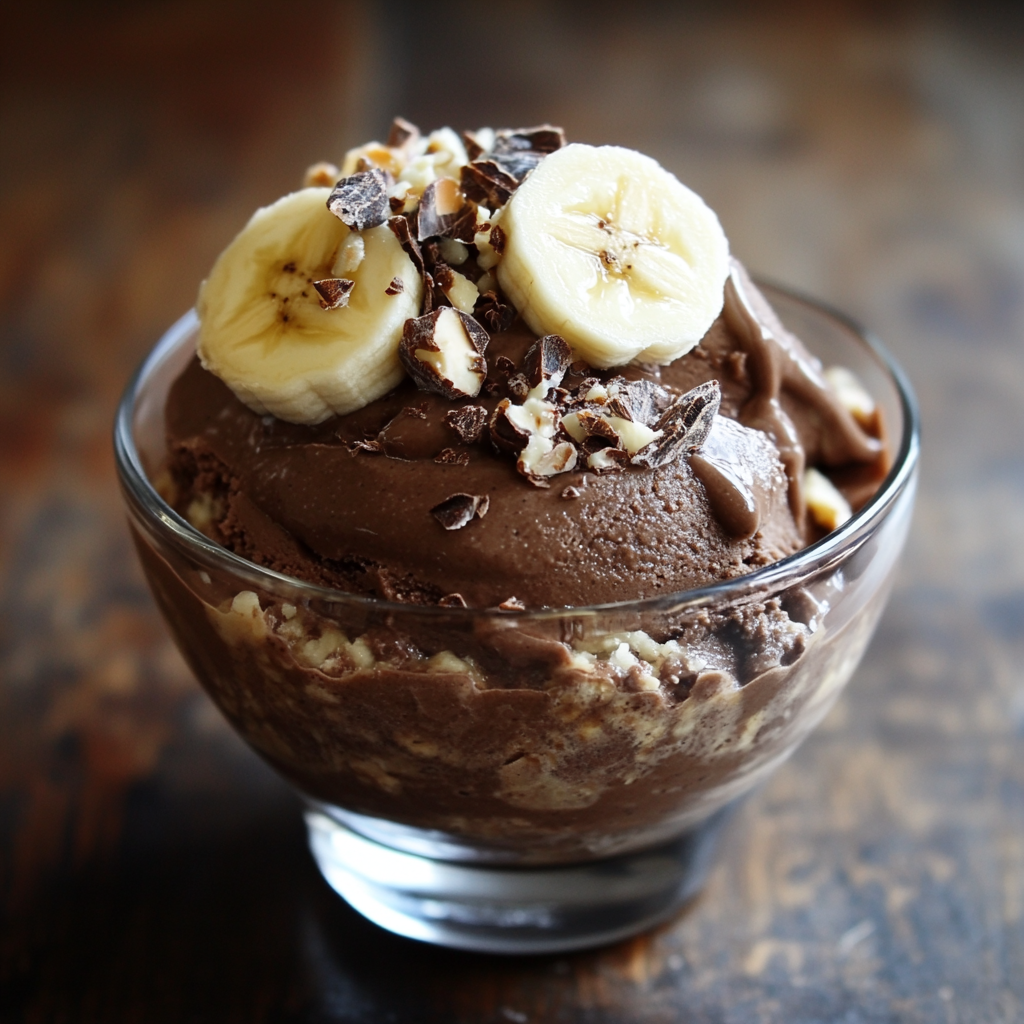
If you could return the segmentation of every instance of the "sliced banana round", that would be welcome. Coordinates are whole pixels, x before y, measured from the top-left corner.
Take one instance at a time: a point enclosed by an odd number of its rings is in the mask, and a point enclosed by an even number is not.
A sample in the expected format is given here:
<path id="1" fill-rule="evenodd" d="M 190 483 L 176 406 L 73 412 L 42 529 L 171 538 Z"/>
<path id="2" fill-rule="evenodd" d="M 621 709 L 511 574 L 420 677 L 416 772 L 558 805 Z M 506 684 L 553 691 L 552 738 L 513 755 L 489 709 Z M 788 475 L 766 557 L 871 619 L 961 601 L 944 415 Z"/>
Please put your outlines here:
<path id="1" fill-rule="evenodd" d="M 333 415 L 349 413 L 384 395 L 402 380 L 404 373 L 397 353 L 405 320 L 419 315 L 423 281 L 387 224 L 359 232 L 361 247 L 348 227 L 326 209 L 330 188 L 305 188 L 259 210 L 218 258 L 200 292 L 197 304 L 200 326 L 197 350 L 204 367 L 219 376 L 249 408 L 293 422 L 315 424 Z"/>
<path id="2" fill-rule="evenodd" d="M 651 158 L 622 147 L 571 144 L 546 156 L 510 199 L 500 221 L 507 241 L 497 272 L 499 282 L 528 325 L 539 335 L 558 333 L 570 343 L 576 355 L 603 369 L 636 360 L 665 364 L 686 353 L 700 341 L 722 309 L 729 264 L 728 242 L 717 217 L 704 201 Z"/>

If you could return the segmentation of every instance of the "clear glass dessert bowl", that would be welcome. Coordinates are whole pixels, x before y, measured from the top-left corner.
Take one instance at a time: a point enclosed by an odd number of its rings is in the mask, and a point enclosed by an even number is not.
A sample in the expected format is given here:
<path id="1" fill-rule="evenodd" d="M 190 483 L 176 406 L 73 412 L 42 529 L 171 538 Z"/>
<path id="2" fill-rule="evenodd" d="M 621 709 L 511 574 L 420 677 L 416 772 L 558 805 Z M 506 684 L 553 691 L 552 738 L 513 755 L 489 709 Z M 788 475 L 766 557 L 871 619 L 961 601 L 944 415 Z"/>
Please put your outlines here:
<path id="1" fill-rule="evenodd" d="M 839 314 L 770 286 L 765 292 L 781 318 L 828 365 L 845 365 L 866 385 L 880 408 L 892 449 L 892 468 L 871 500 L 840 528 L 795 555 L 737 578 L 670 596 L 585 607 L 516 611 L 398 604 L 303 583 L 238 557 L 198 532 L 160 497 L 166 392 L 193 354 L 197 321 L 191 312 L 169 330 L 128 385 L 116 421 L 114 448 L 131 529 L 151 589 L 184 656 L 213 700 L 245 740 L 298 789 L 306 801 L 311 850 L 328 882 L 363 915 L 398 934 L 449 946 L 506 953 L 552 952 L 601 944 L 633 934 L 669 916 L 701 887 L 728 810 L 785 759 L 826 713 L 857 665 L 881 613 L 910 521 L 918 460 L 918 418 L 906 377 L 875 340 Z"/>

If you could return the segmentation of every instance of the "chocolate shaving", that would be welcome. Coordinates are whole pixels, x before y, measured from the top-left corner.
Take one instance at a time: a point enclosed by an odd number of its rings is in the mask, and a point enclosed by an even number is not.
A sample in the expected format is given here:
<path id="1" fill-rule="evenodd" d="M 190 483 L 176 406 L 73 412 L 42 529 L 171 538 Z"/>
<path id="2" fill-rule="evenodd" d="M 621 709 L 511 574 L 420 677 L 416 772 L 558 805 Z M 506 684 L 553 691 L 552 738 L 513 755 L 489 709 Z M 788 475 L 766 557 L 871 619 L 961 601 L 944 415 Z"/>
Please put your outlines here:
<path id="1" fill-rule="evenodd" d="M 651 468 L 658 468 L 685 453 L 692 453 L 701 447 L 708 436 L 721 403 L 721 387 L 716 379 L 701 384 L 678 398 L 664 413 L 653 428 L 663 431 L 662 436 L 652 441 L 634 455 L 631 461 L 635 465 Z"/>
<path id="2" fill-rule="evenodd" d="M 563 129 L 547 124 L 534 127 L 511 130 L 502 130 L 497 132 L 492 152 L 499 156 L 511 152 L 529 151 L 542 155 L 547 155 L 566 145 L 566 139 Z"/>
<path id="3" fill-rule="evenodd" d="M 434 462 L 438 464 L 456 465 L 463 466 L 468 465 L 470 460 L 469 453 L 464 450 L 452 448 L 444 448 L 434 457 Z"/>
<path id="4" fill-rule="evenodd" d="M 519 180 L 493 160 L 483 159 L 470 162 L 462 167 L 460 175 L 461 190 L 467 199 L 484 204 L 493 209 L 504 206 L 519 185 Z"/>
<path id="5" fill-rule="evenodd" d="M 405 285 L 403 279 L 396 275 L 385 290 L 385 294 L 389 295 L 395 295 L 404 292 Z"/>
<path id="6" fill-rule="evenodd" d="M 592 438 L 600 438 L 611 442 L 617 447 L 621 438 L 607 418 L 591 411 L 584 409 L 576 413 L 578 423 L 587 435 L 583 445 Z"/>
<path id="7" fill-rule="evenodd" d="M 411 259 L 418 273 L 423 274 L 425 270 L 425 264 L 422 252 L 417 242 L 413 236 L 408 217 L 402 215 L 389 218 L 387 222 L 389 227 L 395 235 L 403 249 Z"/>
<path id="8" fill-rule="evenodd" d="M 443 293 L 436 289 L 432 275 L 424 271 L 422 274 L 423 284 L 423 296 L 421 306 L 421 316 L 427 315 L 434 311 L 438 304 L 436 300 L 437 296 L 443 297 Z"/>
<path id="9" fill-rule="evenodd" d="M 499 257 L 504 254 L 507 242 L 507 236 L 503 229 L 498 225 L 494 225 L 489 233 L 489 243 Z"/>
<path id="10" fill-rule="evenodd" d="M 531 387 L 537 387 L 544 383 L 556 387 L 561 381 L 571 362 L 571 350 L 567 342 L 558 335 L 550 334 L 541 338 L 533 344 L 526 354 L 523 364 L 523 374 Z"/>
<path id="11" fill-rule="evenodd" d="M 472 131 L 466 130 L 461 132 L 461 137 L 466 147 L 468 157 L 472 161 L 487 151 L 487 147 L 480 141 L 476 133 Z"/>
<path id="12" fill-rule="evenodd" d="M 464 212 L 466 205 L 464 198 L 458 191 L 458 183 L 452 178 L 440 178 L 430 183 L 423 192 L 418 206 L 417 237 L 421 242 L 433 237 L 450 237 L 452 229 Z M 475 225 L 475 211 L 471 211 L 473 220 Z"/>
<path id="13" fill-rule="evenodd" d="M 474 311 L 484 322 L 491 333 L 500 333 L 508 330 L 517 317 L 514 307 L 501 301 L 495 291 L 486 291 L 478 301 Z"/>
<path id="14" fill-rule="evenodd" d="M 347 306 L 352 291 L 355 285 L 354 281 L 342 278 L 328 278 L 312 282 L 315 289 L 320 296 L 320 306 L 326 310 L 334 310 Z"/>
<path id="15" fill-rule="evenodd" d="M 416 351 L 443 352 L 442 344 L 437 335 L 437 327 L 440 316 L 447 310 L 459 319 L 468 343 L 475 350 L 472 371 L 478 378 L 481 386 L 486 375 L 486 362 L 483 355 L 490 340 L 489 336 L 482 326 L 469 315 L 451 307 L 443 307 L 423 316 L 405 321 L 402 340 L 399 345 L 399 357 L 404 367 L 418 387 L 422 390 L 438 393 L 451 400 L 475 396 L 479 389 L 471 394 L 462 390 L 451 380 L 442 376 L 438 369 L 417 357 Z"/>
<path id="16" fill-rule="evenodd" d="M 510 396 L 520 404 L 526 400 L 529 394 L 530 389 L 530 385 L 525 375 L 521 373 L 517 373 L 510 377 L 507 382 L 507 390 Z"/>
<path id="17" fill-rule="evenodd" d="M 444 596 L 438 602 L 438 606 L 447 608 L 462 607 L 468 607 L 467 602 L 461 594 L 457 593 L 453 593 Z"/>
<path id="18" fill-rule="evenodd" d="M 388 189 L 394 181 L 390 173 L 380 168 L 374 168 L 353 175 L 343 179 L 336 184 L 327 201 L 327 208 L 352 229 L 361 231 L 384 223 L 388 218 L 390 207 L 388 200 Z"/>
<path id="19" fill-rule="evenodd" d="M 391 124 L 386 145 L 392 148 L 404 148 L 411 147 L 419 138 L 421 133 L 417 126 L 400 117 L 396 117 Z"/>
<path id="20" fill-rule="evenodd" d="M 497 371 L 509 376 L 516 372 L 516 367 L 514 362 L 508 357 L 504 355 L 499 355 L 494 364 Z"/>
<path id="21" fill-rule="evenodd" d="M 498 604 L 498 609 L 505 611 L 524 611 L 526 607 L 525 603 L 513 596 Z"/>
<path id="22" fill-rule="evenodd" d="M 489 497 L 464 493 L 456 493 L 429 510 L 445 530 L 452 531 L 463 528 L 475 518 L 482 518 L 487 513 L 489 506 Z"/>
<path id="23" fill-rule="evenodd" d="M 487 409 L 482 406 L 469 405 L 453 408 L 446 414 L 444 423 L 455 432 L 463 443 L 472 444 L 479 440 L 487 421 Z"/>

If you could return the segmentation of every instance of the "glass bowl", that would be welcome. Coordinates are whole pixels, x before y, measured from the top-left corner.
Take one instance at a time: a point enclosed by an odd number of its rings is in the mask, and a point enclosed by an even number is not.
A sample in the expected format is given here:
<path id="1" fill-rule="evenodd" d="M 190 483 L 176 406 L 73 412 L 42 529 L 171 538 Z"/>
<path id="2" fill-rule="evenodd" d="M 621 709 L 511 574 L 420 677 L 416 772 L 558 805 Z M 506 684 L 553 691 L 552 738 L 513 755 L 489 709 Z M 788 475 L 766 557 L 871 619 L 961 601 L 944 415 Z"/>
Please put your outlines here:
<path id="1" fill-rule="evenodd" d="M 190 312 L 169 330 L 130 382 L 114 430 L 117 464 L 132 532 L 147 579 L 177 643 L 199 681 L 241 736 L 305 798 L 311 850 L 329 884 L 366 917 L 399 934 L 442 945 L 506 953 L 555 952 L 616 941 L 666 918 L 701 887 L 729 810 L 788 756 L 828 711 L 860 659 L 882 610 L 911 517 L 918 455 L 918 419 L 907 379 L 877 342 L 843 316 L 781 289 L 764 288 L 781 318 L 825 363 L 851 368 L 877 400 L 891 441 L 893 467 L 873 498 L 840 528 L 797 554 L 741 577 L 671 596 L 594 606 L 518 612 L 396 604 L 307 584 L 246 561 L 207 539 L 166 504 L 157 491 L 165 450 L 163 409 L 169 386 L 193 355 L 197 321 Z"/>

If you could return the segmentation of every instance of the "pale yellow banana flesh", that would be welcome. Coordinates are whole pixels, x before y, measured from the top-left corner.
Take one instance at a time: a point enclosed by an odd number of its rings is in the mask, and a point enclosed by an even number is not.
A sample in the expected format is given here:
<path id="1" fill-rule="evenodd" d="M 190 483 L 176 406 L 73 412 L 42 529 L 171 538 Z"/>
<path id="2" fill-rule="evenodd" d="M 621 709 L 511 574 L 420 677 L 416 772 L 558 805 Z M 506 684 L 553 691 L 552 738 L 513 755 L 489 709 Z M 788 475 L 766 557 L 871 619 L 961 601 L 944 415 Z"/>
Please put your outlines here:
<path id="1" fill-rule="evenodd" d="M 577 356 L 601 367 L 619 366 L 635 359 L 666 364 L 697 345 L 721 310 L 728 271 L 728 244 L 717 218 L 701 199 L 649 157 L 620 147 L 593 147 L 575 144 L 564 147 L 544 159 L 513 196 L 500 220 L 508 241 L 497 271 L 499 282 L 528 325 L 538 334 L 559 333 L 569 342 Z"/>
<path id="2" fill-rule="evenodd" d="M 362 231 L 363 256 L 346 277 L 355 282 L 346 307 L 324 310 L 312 282 L 335 276 L 335 264 L 350 230 L 325 207 L 330 188 L 305 188 L 257 211 L 243 230 L 222 253 L 202 287 L 197 305 L 200 321 L 198 352 L 204 366 L 222 378 L 240 399 L 256 411 L 298 423 L 312 423 L 362 407 L 395 387 L 404 376 L 397 352 L 405 320 L 419 314 L 423 284 L 413 264 L 386 225 Z M 385 292 L 396 276 L 403 281 L 404 289 L 391 296 Z"/>

